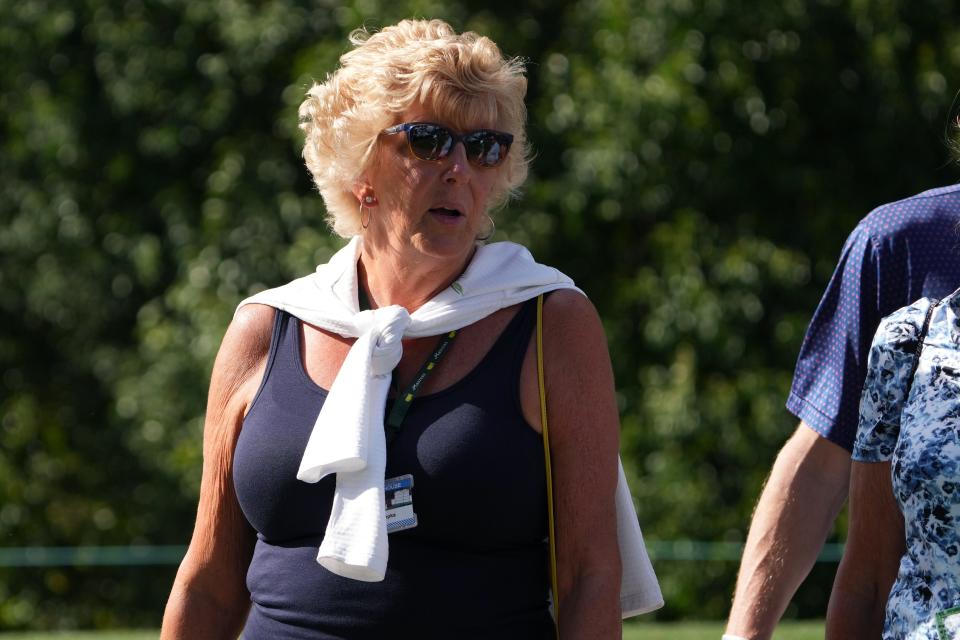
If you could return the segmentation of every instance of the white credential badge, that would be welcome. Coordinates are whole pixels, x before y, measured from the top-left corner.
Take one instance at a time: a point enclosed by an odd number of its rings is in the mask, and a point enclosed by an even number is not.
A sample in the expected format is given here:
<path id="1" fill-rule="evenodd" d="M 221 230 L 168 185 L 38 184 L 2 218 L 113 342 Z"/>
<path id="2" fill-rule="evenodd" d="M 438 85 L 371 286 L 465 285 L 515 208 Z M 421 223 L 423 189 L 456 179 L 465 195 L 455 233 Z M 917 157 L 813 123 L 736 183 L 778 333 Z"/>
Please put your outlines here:
<path id="1" fill-rule="evenodd" d="M 410 473 L 385 480 L 385 497 L 387 534 L 416 527 L 418 523 L 417 517 L 413 505 L 413 477 Z"/>

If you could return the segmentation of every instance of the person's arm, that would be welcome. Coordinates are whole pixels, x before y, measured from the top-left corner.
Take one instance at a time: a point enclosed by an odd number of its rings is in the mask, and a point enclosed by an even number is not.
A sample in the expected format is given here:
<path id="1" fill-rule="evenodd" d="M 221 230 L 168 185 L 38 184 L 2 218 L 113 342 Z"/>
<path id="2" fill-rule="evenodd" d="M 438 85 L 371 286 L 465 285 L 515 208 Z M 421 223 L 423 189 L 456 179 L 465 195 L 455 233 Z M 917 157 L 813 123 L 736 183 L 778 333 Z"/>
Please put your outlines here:
<path id="1" fill-rule="evenodd" d="M 226 333 L 215 363 L 211 380 L 204 428 L 203 465 L 198 513 L 190 545 L 177 573 L 164 614 L 161 636 L 164 640 L 195 638 L 236 638 L 244 624 L 250 603 L 245 578 L 255 542 L 255 536 L 239 507 L 232 480 L 233 454 L 243 418 L 262 377 L 269 348 L 274 313 L 273 309 L 259 305 L 249 305 L 240 309 Z"/>
<path id="2" fill-rule="evenodd" d="M 811 568 L 846 497 L 849 478 L 849 454 L 843 447 L 819 435 L 816 429 L 842 439 L 856 418 L 870 333 L 881 316 L 868 302 L 878 300 L 878 276 L 888 271 L 896 271 L 898 264 L 880 260 L 868 225 L 862 223 L 848 236 L 833 274 L 810 323 L 802 343 L 787 408 L 803 420 L 778 455 L 755 509 L 741 562 L 726 632 L 750 640 L 770 638 L 794 593 Z M 831 394 L 816 392 L 829 387 Z"/>
<path id="3" fill-rule="evenodd" d="M 886 605 L 905 547 L 903 518 L 892 492 L 890 462 L 856 462 L 852 464 L 850 499 L 850 525 L 844 555 L 840 564 L 831 594 L 826 621 L 826 639 L 878 638 L 882 632 Z"/>
<path id="4" fill-rule="evenodd" d="M 779 453 L 755 510 L 741 561 L 734 598 L 727 625 L 727 633 L 751 640 L 769 639 L 794 593 L 811 569 L 846 497 L 850 470 L 850 455 L 848 451 L 821 436 L 803 422 Z"/>
<path id="5" fill-rule="evenodd" d="M 621 576 L 614 495 L 617 483 L 619 423 L 612 369 L 602 325 L 593 305 L 581 294 L 570 291 L 556 291 L 544 303 L 543 346 L 546 390 L 555 500 L 559 603 L 559 630 L 562 639 L 621 638 L 619 599 Z M 530 422 L 540 428 L 535 359 L 532 368 L 525 366 L 524 412 Z"/>

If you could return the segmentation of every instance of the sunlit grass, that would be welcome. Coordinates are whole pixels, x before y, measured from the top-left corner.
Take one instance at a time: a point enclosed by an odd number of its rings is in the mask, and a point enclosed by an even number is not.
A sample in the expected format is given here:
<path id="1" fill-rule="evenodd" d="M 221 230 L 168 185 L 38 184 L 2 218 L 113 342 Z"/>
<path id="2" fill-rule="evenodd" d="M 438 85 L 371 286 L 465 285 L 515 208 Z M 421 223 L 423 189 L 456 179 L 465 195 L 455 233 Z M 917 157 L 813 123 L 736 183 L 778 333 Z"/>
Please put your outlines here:
<path id="1" fill-rule="evenodd" d="M 720 640 L 723 633 L 725 624 L 721 621 L 705 622 L 649 623 L 628 623 L 624 625 L 623 640 Z M 774 635 L 777 640 L 822 640 L 824 636 L 823 627 L 823 621 L 810 621 L 808 622 L 784 622 L 779 625 Z"/>

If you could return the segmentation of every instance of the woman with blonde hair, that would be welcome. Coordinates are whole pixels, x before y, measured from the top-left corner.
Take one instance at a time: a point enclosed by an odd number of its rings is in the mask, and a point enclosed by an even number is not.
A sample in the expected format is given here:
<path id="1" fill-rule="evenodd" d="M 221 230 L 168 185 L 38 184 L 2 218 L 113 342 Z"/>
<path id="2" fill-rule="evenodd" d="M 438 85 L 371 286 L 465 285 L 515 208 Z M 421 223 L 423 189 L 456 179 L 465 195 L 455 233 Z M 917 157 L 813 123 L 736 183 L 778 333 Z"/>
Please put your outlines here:
<path id="1" fill-rule="evenodd" d="M 376 34 L 356 31 L 337 71 L 310 89 L 300 111 L 306 163 L 327 206 L 331 228 L 350 242 L 314 274 L 245 300 L 226 333 L 213 370 L 205 427 L 203 475 L 196 527 L 166 608 L 162 637 L 329 638 L 554 638 L 555 628 L 548 608 L 547 497 L 534 331 L 537 297 L 548 294 L 543 305 L 543 357 L 555 498 L 559 626 L 563 638 L 619 638 L 620 565 L 614 495 L 617 482 L 618 419 L 611 367 L 601 324 L 592 305 L 561 272 L 534 262 L 526 249 L 511 243 L 483 244 L 494 230 L 490 213 L 524 182 L 530 153 L 524 129 L 526 79 L 521 61 L 505 58 L 490 39 L 435 21 L 403 21 Z"/>

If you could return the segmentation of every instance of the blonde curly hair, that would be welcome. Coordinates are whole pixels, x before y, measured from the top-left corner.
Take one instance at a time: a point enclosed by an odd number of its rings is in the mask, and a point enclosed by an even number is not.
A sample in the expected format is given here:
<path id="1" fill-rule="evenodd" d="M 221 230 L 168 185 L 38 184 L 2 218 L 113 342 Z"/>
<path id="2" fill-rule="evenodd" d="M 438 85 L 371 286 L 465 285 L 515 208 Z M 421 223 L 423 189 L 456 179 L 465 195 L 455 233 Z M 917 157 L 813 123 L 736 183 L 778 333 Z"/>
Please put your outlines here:
<path id="1" fill-rule="evenodd" d="M 343 238 L 361 233 L 358 203 L 351 190 L 372 159 L 380 131 L 397 123 L 397 117 L 415 103 L 429 105 L 441 120 L 461 130 L 484 121 L 515 135 L 511 150 L 500 170 L 502 178 L 494 188 L 490 202 L 491 209 L 505 203 L 526 180 L 529 162 L 529 148 L 525 131 L 526 110 L 524 100 L 527 84 L 523 62 L 516 58 L 506 59 L 493 41 L 470 31 L 458 35 L 449 24 L 440 20 L 406 20 L 372 34 L 361 28 L 352 32 L 349 40 L 355 47 L 340 58 L 340 67 L 322 83 L 314 83 L 299 109 L 300 127 L 305 133 L 304 160 L 326 204 L 328 224 Z"/>

